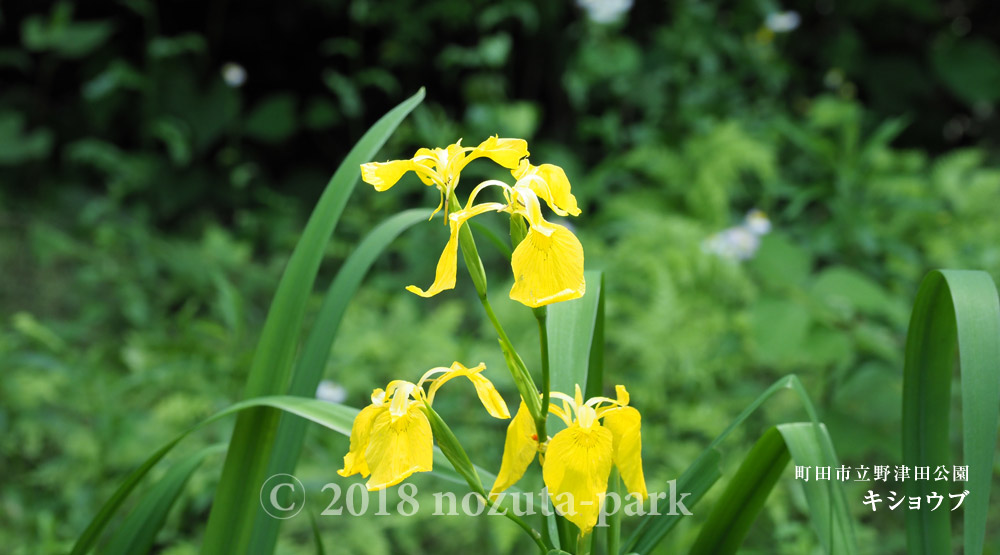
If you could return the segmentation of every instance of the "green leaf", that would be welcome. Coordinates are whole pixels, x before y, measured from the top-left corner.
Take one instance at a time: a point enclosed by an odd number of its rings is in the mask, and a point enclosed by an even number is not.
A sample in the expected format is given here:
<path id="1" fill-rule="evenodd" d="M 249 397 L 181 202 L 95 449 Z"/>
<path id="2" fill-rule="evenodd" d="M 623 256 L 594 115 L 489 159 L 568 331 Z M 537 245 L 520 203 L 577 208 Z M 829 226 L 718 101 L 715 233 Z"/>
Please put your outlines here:
<path id="1" fill-rule="evenodd" d="M 139 467 L 127 476 L 112 496 L 101 508 L 90 523 L 77 540 L 71 552 L 74 555 L 81 555 L 87 553 L 94 544 L 114 513 L 128 495 L 155 464 L 181 440 L 190 432 L 186 432 L 170 442 L 157 451 Z"/>
<path id="2" fill-rule="evenodd" d="M 852 518 L 841 482 L 815 481 L 802 482 L 808 504 L 811 523 L 827 553 L 858 553 Z M 820 466 L 839 466 L 838 459 L 830 436 L 825 425 L 815 426 L 811 423 L 790 423 L 777 426 L 792 459 L 796 465 L 813 467 Z"/>
<path id="3" fill-rule="evenodd" d="M 737 416 L 722 433 L 718 435 L 681 476 L 677 482 L 677 491 L 691 494 L 685 500 L 685 506 L 691 509 L 722 475 L 719 469 L 720 454 L 717 447 L 725 439 L 766 401 L 777 393 L 790 388 L 796 395 L 813 425 L 820 426 L 815 408 L 800 380 L 793 374 L 779 379 L 760 395 Z M 625 544 L 623 552 L 649 553 L 679 521 L 682 515 L 646 515 Z M 827 460 L 836 460 L 831 448 L 831 452 Z M 854 537 L 852 530 L 849 537 Z"/>
<path id="4" fill-rule="evenodd" d="M 131 492 L 152 467 L 164 457 L 173 447 L 190 434 L 222 418 L 236 413 L 264 408 L 278 409 L 316 423 L 349 437 L 353 421 L 359 411 L 353 408 L 316 399 L 288 396 L 271 396 L 249 399 L 232 405 L 192 427 L 162 447 L 127 477 L 112 496 L 101 508 L 77 541 L 71 553 L 75 555 L 81 555 L 89 551 L 114 514 Z M 450 481 L 465 484 L 464 480 L 446 464 L 448 458 L 435 446 L 433 473 Z M 495 475 L 475 465 L 476 473 L 491 483 L 495 480 Z M 256 490 L 251 498 L 255 506 L 259 506 Z M 508 491 L 517 492 L 516 487 Z"/>
<path id="5" fill-rule="evenodd" d="M 113 536 L 104 552 L 110 554 L 148 553 L 154 542 L 156 535 L 162 527 L 170 510 L 180 495 L 189 478 L 208 456 L 224 451 L 226 445 L 216 445 L 199 451 L 177 462 L 166 475 L 151 488 L 125 520 Z"/>
<path id="6" fill-rule="evenodd" d="M 347 307 L 371 266 L 390 243 L 404 231 L 415 224 L 426 221 L 431 212 L 429 209 L 411 209 L 395 215 L 380 224 L 368 234 L 345 262 L 330 285 L 295 367 L 287 393 L 291 395 L 313 397 L 323 374 L 332 347 Z M 306 421 L 283 414 L 280 419 L 274 448 L 271 452 L 267 475 L 293 472 L 297 463 L 306 429 Z M 277 534 L 277 527 L 260 527 L 253 540 L 255 544 L 273 545 Z"/>
<path id="7" fill-rule="evenodd" d="M 268 97 L 261 101 L 250 113 L 246 118 L 244 129 L 247 136 L 269 143 L 279 143 L 289 138 L 295 131 L 297 126 L 296 115 L 296 97 L 291 93 L 280 93 Z"/>
<path id="8" fill-rule="evenodd" d="M 603 337 L 599 341 L 595 341 L 595 330 L 603 334 L 603 324 L 597 316 L 603 316 L 602 308 L 603 290 L 603 271 L 585 271 L 587 290 L 584 296 L 578 299 L 548 305 L 547 326 L 551 387 L 552 391 L 557 391 L 572 395 L 575 385 L 579 385 L 590 394 L 591 388 L 588 377 L 592 354 L 595 362 L 601 362 L 600 366 L 595 366 L 595 373 L 603 368 Z"/>
<path id="9" fill-rule="evenodd" d="M 834 469 L 838 465 L 829 435 L 825 427 L 806 423 L 790 423 L 768 429 L 749 452 L 701 529 L 691 553 L 736 553 L 774 486 L 791 459 L 801 466 L 828 466 Z M 813 481 L 801 482 L 805 490 L 811 522 L 827 554 L 857 553 L 851 518 L 840 481 Z"/>
<path id="10" fill-rule="evenodd" d="M 835 308 L 846 308 L 853 312 L 860 312 L 871 315 L 883 315 L 891 318 L 894 322 L 905 323 L 905 306 L 895 304 L 883 287 L 859 271 L 847 267 L 835 266 L 823 270 L 816 278 L 811 289 L 811 296 Z"/>
<path id="11" fill-rule="evenodd" d="M 677 480 L 676 485 L 676 491 L 690 494 L 685 500 L 685 506 L 691 509 L 716 482 L 721 476 L 720 464 L 721 460 L 721 453 L 714 447 L 702 452 L 699 456 Z M 649 517 L 644 518 L 625 544 L 625 548 L 620 551 L 624 553 L 637 553 L 642 554 L 649 553 L 670 531 L 677 524 L 684 515 L 680 514 L 662 514 L 655 518 Z"/>
<path id="12" fill-rule="evenodd" d="M 47 129 L 42 128 L 26 133 L 25 126 L 25 117 L 22 113 L 8 112 L 0 112 L 0 166 L 16 165 L 29 160 L 45 158 L 50 153 L 53 141 L 53 134 Z"/>
<path id="13" fill-rule="evenodd" d="M 762 238 L 761 245 L 754 258 L 750 261 L 749 265 L 761 278 L 769 286 L 778 288 L 799 285 L 808 277 L 812 263 L 810 255 L 803 249 L 793 243 L 781 233 L 773 233 Z"/>
<path id="14" fill-rule="evenodd" d="M 315 515 L 311 512 L 309 512 L 310 523 L 313 534 L 313 538 L 316 549 L 316 555 L 325 555 L 325 549 L 323 543 L 322 538 Z"/>
<path id="15" fill-rule="evenodd" d="M 962 39 L 944 38 L 935 42 L 931 49 L 931 58 L 934 68 L 941 79 L 955 95 L 970 104 L 981 102 L 994 102 L 1000 99 L 1000 53 L 992 42 L 981 38 L 968 38 Z"/>
<path id="16" fill-rule="evenodd" d="M 750 315 L 751 328 L 755 358 L 765 364 L 787 367 L 800 361 L 804 354 L 801 348 L 807 336 L 811 322 L 810 314 L 801 304 L 782 298 L 763 297 L 751 308 Z"/>
<path id="17" fill-rule="evenodd" d="M 776 428 L 770 428 L 756 443 L 744 460 L 703 526 L 690 552 L 692 555 L 735 553 L 741 544 L 774 485 L 783 472 L 790 458 L 787 448 Z"/>
<path id="18" fill-rule="evenodd" d="M 1000 407 L 1000 303 L 992 278 L 986 272 L 945 270 L 931 272 L 925 277 L 917 296 L 907 337 L 903 389 L 903 465 L 936 467 L 949 464 L 949 432 L 952 377 L 956 345 L 961 367 L 962 427 L 963 460 L 959 465 L 968 465 L 969 478 L 964 487 L 973 493 L 964 501 L 964 553 L 983 553 Z M 949 511 L 906 511 L 907 551 L 913 554 L 952 553 Z M 914 481 L 907 482 L 907 495 L 926 496 L 939 487 L 934 481 Z"/>
<path id="19" fill-rule="evenodd" d="M 286 393 L 290 384 L 291 364 L 295 353 L 307 303 L 327 244 L 360 174 L 360 165 L 373 157 L 407 114 L 422 101 L 425 93 L 422 89 L 380 119 L 361 139 L 345 158 L 331 179 L 312 214 L 283 274 L 266 320 L 243 394 L 247 398 Z M 277 537 L 265 529 L 279 526 L 279 521 L 268 518 L 255 499 L 254 488 L 248 488 L 246 484 L 261 484 L 266 477 L 271 453 L 276 443 L 280 413 L 267 410 L 252 410 L 238 416 L 203 541 L 204 552 L 247 551 L 254 535 Z M 258 545 L 254 546 L 268 552 L 274 546 Z"/>

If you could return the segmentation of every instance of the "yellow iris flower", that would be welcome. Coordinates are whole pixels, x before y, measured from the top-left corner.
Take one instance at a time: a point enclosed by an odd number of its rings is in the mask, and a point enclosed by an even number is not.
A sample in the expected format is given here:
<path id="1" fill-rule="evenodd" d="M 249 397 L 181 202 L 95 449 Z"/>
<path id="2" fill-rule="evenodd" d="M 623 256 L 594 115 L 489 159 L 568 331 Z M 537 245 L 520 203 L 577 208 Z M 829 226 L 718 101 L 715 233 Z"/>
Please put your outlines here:
<path id="1" fill-rule="evenodd" d="M 500 138 L 494 135 L 475 147 L 462 147 L 460 139 L 457 143 L 444 148 L 422 148 L 417 151 L 412 159 L 391 161 L 382 163 L 372 162 L 361 165 L 362 178 L 366 182 L 374 186 L 377 191 L 384 191 L 394 186 L 405 173 L 412 171 L 428 186 L 433 185 L 437 187 L 441 195 L 441 200 L 434 213 L 447 206 L 447 201 L 458 185 L 460 173 L 469 162 L 478 158 L 485 157 L 508 169 L 516 170 L 521 160 L 529 155 L 526 140 L 520 139 Z"/>
<path id="2" fill-rule="evenodd" d="M 522 174 L 513 187 L 496 180 L 488 180 L 478 185 L 472 192 L 465 207 L 449 215 L 450 236 L 437 265 L 435 280 L 426 291 L 412 284 L 406 289 L 425 298 L 455 287 L 457 267 L 458 235 L 462 225 L 468 220 L 487 211 L 504 212 L 524 217 L 528 224 L 528 233 L 512 254 L 511 264 L 515 279 L 509 298 L 531 307 L 537 307 L 581 297 L 585 294 L 585 282 L 583 272 L 584 255 L 581 243 L 567 227 L 546 221 L 541 212 L 541 199 L 560 214 L 579 214 L 575 198 L 569 191 L 569 184 L 560 168 L 549 165 L 535 167 L 525 162 L 511 173 Z M 486 202 L 476 205 L 475 200 L 481 191 L 490 186 L 500 187 L 506 202 Z M 550 177 L 551 181 L 546 181 L 543 175 Z"/>
<path id="3" fill-rule="evenodd" d="M 424 410 L 424 402 L 431 405 L 439 388 L 454 377 L 466 377 L 474 384 L 478 397 L 491 416 L 501 419 L 511 418 L 506 404 L 491 382 L 480 373 L 486 368 L 483 363 L 469 369 L 457 361 L 448 368 L 440 367 L 429 370 L 416 384 L 402 380 L 395 380 L 389 383 L 385 390 L 375 389 L 371 396 L 372 404 L 359 411 L 352 425 L 349 451 L 344 457 L 344 468 L 337 473 L 345 477 L 360 473 L 364 477 L 371 476 L 365 486 L 372 491 L 396 485 L 414 473 L 432 470 L 433 454 L 433 440 L 430 422 Z M 425 383 L 430 383 L 426 393 L 423 388 Z"/>
<path id="4" fill-rule="evenodd" d="M 527 235 L 513 252 L 511 264 L 515 278 L 510 297 L 532 308 L 581 297 L 586 293 L 583 272 L 583 248 L 576 236 L 564 226 L 548 222 L 541 214 L 541 200 L 559 216 L 578 216 L 580 211 L 566 174 L 560 167 L 550 164 L 535 166 L 528 162 L 527 144 L 525 140 L 500 138 L 493 136 L 476 147 L 462 147 L 460 141 L 443 149 L 420 148 L 411 160 L 366 163 L 361 166 L 363 179 L 381 192 L 390 188 L 406 173 L 413 170 L 426 185 L 435 185 L 441 193 L 441 201 L 434 213 L 446 207 L 458 183 L 461 171 L 470 161 L 484 156 L 510 170 L 517 183 L 512 187 L 497 180 L 485 181 L 474 189 L 464 208 L 450 214 L 445 210 L 450 228 L 450 237 L 438 262 L 433 283 L 425 290 L 413 285 L 408 290 L 425 298 L 455 287 L 459 229 L 472 217 L 489 211 L 504 212 L 524 217 L 529 227 Z M 484 187 L 497 186 L 503 190 L 505 203 L 490 202 L 474 205 L 475 198 Z"/>
<path id="5" fill-rule="evenodd" d="M 636 409 L 628 406 L 629 396 L 624 386 L 617 385 L 617 399 L 595 397 L 584 402 L 578 385 L 574 397 L 552 391 L 551 397 L 562 401 L 562 407 L 552 404 L 549 411 L 565 422 L 567 427 L 549 440 L 542 457 L 543 479 L 556 509 L 579 528 L 582 534 L 588 534 L 597 522 L 606 491 L 612 464 L 617 467 L 628 491 L 645 500 L 648 496 L 641 462 L 641 417 Z M 540 447 L 531 417 L 523 402 L 508 427 L 501 467 L 490 495 L 506 490 L 521 478 Z"/>

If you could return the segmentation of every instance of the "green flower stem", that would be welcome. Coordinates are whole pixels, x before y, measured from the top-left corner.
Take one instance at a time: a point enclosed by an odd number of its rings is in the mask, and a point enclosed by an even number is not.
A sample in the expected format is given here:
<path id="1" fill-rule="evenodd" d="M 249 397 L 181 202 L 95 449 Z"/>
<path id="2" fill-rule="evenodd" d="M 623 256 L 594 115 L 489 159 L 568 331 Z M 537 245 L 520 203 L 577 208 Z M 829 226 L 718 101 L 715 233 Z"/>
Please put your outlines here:
<path id="1" fill-rule="evenodd" d="M 542 372 L 542 399 L 540 415 L 541 427 L 538 431 L 539 441 L 544 441 L 547 437 L 545 429 L 550 401 L 551 386 L 548 347 L 547 324 L 547 307 L 544 306 L 532 309 L 539 327 L 540 349 Z"/>
<path id="2" fill-rule="evenodd" d="M 472 233 L 469 225 L 465 222 L 459 231 L 459 242 L 465 263 L 475 287 L 478 295 L 481 300 L 487 298 L 487 281 L 484 268 L 478 253 Z"/>
<path id="3" fill-rule="evenodd" d="M 505 359 L 519 392 L 536 424 L 536 430 L 540 438 L 544 437 L 545 425 L 538 389 L 526 367 L 496 316 L 488 300 L 486 275 L 474 238 L 468 225 L 464 223 L 459 231 L 459 242 L 465 263 L 477 291 L 478 297 L 497 333 Z M 450 214 L 460 210 L 461 206 L 455 197 L 451 196 L 448 201 Z"/>
<path id="4" fill-rule="evenodd" d="M 574 555 L 589 555 L 591 552 L 591 533 L 585 534 L 578 534 L 577 544 L 577 548 Z"/>
<path id="5" fill-rule="evenodd" d="M 486 297 L 480 297 L 481 302 L 498 335 L 505 360 L 512 374 L 519 392 L 536 424 L 536 432 L 540 438 L 545 437 L 545 421 L 542 416 L 542 410 L 537 387 L 527 370 L 521 358 L 514 348 L 493 310 L 491 305 Z"/>
<path id="6" fill-rule="evenodd" d="M 607 553 L 610 555 L 618 555 L 620 548 L 621 531 L 622 507 L 618 507 L 616 511 L 609 516 L 609 525 L 607 529 Z M 612 493 L 619 495 L 619 499 L 622 499 L 621 504 L 624 505 L 625 499 L 620 496 L 621 492 L 621 481 L 617 467 L 613 467 L 611 473 L 609 480 L 609 488 Z"/>
<path id="7" fill-rule="evenodd" d="M 488 507 L 498 512 L 516 524 L 529 535 L 539 548 L 542 553 L 547 553 L 552 547 L 545 542 L 539 532 L 531 527 L 522 519 L 505 508 L 499 506 L 489 498 L 474 466 L 464 449 L 450 428 L 428 402 L 424 399 L 424 411 L 427 416 L 432 428 L 433 434 L 441 451 L 451 463 L 455 470 L 465 479 L 471 490 L 481 496 Z"/>

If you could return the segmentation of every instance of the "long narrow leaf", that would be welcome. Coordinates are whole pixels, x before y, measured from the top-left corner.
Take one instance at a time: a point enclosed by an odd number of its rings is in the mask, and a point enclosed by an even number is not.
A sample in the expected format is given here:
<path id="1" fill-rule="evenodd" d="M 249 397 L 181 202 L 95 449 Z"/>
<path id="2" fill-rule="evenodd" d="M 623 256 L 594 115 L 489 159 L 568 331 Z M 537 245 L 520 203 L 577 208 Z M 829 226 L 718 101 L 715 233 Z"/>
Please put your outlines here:
<path id="1" fill-rule="evenodd" d="M 965 488 L 971 492 L 964 502 L 964 553 L 979 553 L 983 551 L 1000 405 L 1000 303 L 995 285 L 989 275 L 983 272 L 945 270 L 932 272 L 926 276 L 918 293 L 907 337 L 903 392 L 903 464 L 907 466 L 928 466 L 933 470 L 939 465 L 949 465 L 949 416 L 951 384 L 956 343 L 961 366 L 963 453 L 969 474 Z M 948 553 L 952 551 L 949 513 L 945 511 L 906 511 L 907 544 L 909 553 L 918 554 Z M 941 487 L 940 482 L 912 480 L 906 483 L 908 495 L 925 497 Z"/>
<path id="2" fill-rule="evenodd" d="M 710 444 L 682 474 L 677 483 L 678 491 L 692 494 L 685 499 L 685 504 L 690 510 L 722 475 L 719 469 L 720 454 L 717 448 L 727 437 L 765 402 L 775 394 L 786 389 L 791 389 L 797 396 L 811 422 L 818 428 L 819 424 L 817 412 L 799 378 L 793 374 L 781 378 L 774 383 L 741 412 Z M 663 514 L 645 516 L 624 546 L 623 553 L 649 553 L 679 521 L 680 515 Z"/>
<path id="3" fill-rule="evenodd" d="M 291 364 L 297 347 L 306 307 L 328 241 L 360 174 L 359 166 L 372 158 L 407 114 L 422 101 L 425 92 L 421 90 L 385 115 L 366 133 L 345 158 L 331 179 L 312 214 L 283 274 L 266 320 L 243 394 L 245 398 L 286 393 L 290 384 Z M 279 521 L 268 518 L 256 501 L 256 486 L 264 482 L 276 440 L 280 413 L 268 410 L 254 410 L 240 414 L 236 423 L 206 529 L 202 547 L 203 553 L 242 552 L 250 551 L 256 528 L 257 538 L 275 538 L 277 533 L 264 530 L 279 527 Z M 269 552 L 274 546 L 255 543 L 253 549 Z"/>
<path id="4" fill-rule="evenodd" d="M 734 553 L 738 550 L 751 526 L 758 516 L 768 496 L 790 460 L 794 460 L 795 464 L 808 467 L 825 466 L 835 467 L 837 462 L 828 458 L 833 449 L 828 432 L 822 425 L 817 429 L 812 423 L 791 423 L 778 425 L 766 431 L 745 458 L 702 528 L 690 553 L 697 554 L 721 554 Z M 805 490 L 811 522 L 826 552 L 837 555 L 857 553 L 849 509 L 839 482 L 814 480 L 801 482 Z"/>
<path id="5" fill-rule="evenodd" d="M 215 445 L 201 450 L 183 459 L 174 465 L 162 479 L 153 486 L 124 521 L 108 543 L 104 553 L 113 555 L 122 554 L 148 553 L 153 544 L 156 536 L 166 520 L 168 514 L 194 472 L 208 456 L 222 452 L 226 445 Z"/>
<path id="6" fill-rule="evenodd" d="M 741 544 L 767 498 L 791 457 L 780 433 L 773 427 L 766 431 L 747 455 L 705 523 L 702 527 L 690 553 L 694 555 L 735 553 Z"/>
<path id="7" fill-rule="evenodd" d="M 554 304 L 548 307 L 547 326 L 551 384 L 552 390 L 566 393 L 572 396 L 575 385 L 580 385 L 582 389 L 588 389 L 588 375 L 592 348 L 595 344 L 594 337 L 602 294 L 603 273 L 599 271 L 585 271 L 587 291 L 582 298 Z M 603 343 L 600 348 L 603 354 Z"/>
<path id="8" fill-rule="evenodd" d="M 159 449 L 125 479 L 113 495 L 101 508 L 77 541 L 71 553 L 77 555 L 85 554 L 90 550 L 115 513 L 142 479 L 173 447 L 190 434 L 216 421 L 239 412 L 265 407 L 280 410 L 319 424 L 348 437 L 358 409 L 309 398 L 286 396 L 273 396 L 249 399 L 233 405 L 215 414 L 184 432 Z M 465 484 L 464 480 L 452 469 L 446 457 L 435 447 L 433 473 L 455 483 Z M 495 480 L 496 475 L 475 465 L 476 473 L 490 484 Z M 254 504 L 260 505 L 255 493 Z M 516 487 L 507 491 L 517 492 Z"/>
<path id="9" fill-rule="evenodd" d="M 858 551 L 853 525 L 853 521 L 843 488 L 840 483 L 814 480 L 802 483 L 805 491 L 811 523 L 827 553 L 854 553 Z M 806 467 L 833 466 L 839 465 L 831 438 L 824 425 L 820 425 L 819 434 L 811 423 L 790 423 L 777 426 L 795 464 Z"/>
<path id="10" fill-rule="evenodd" d="M 412 209 L 400 213 L 384 221 L 369 233 L 342 266 L 330 286 L 295 367 L 287 394 L 298 396 L 314 396 L 346 309 L 372 264 L 392 241 L 408 228 L 420 222 L 426 221 L 431 211 L 427 209 Z M 294 472 L 301 450 L 307 422 L 299 418 L 281 415 L 274 448 L 271 453 L 266 476 Z M 252 541 L 253 545 L 271 545 L 275 543 L 278 530 L 276 526 L 255 526 Z"/>
<path id="11" fill-rule="evenodd" d="M 141 465 L 129 474 L 117 489 L 110 499 L 103 505 L 74 544 L 71 555 L 81 555 L 87 553 L 93 546 L 111 518 L 130 493 L 155 464 L 161 460 L 168 452 L 191 431 L 182 434 L 156 451 Z"/>

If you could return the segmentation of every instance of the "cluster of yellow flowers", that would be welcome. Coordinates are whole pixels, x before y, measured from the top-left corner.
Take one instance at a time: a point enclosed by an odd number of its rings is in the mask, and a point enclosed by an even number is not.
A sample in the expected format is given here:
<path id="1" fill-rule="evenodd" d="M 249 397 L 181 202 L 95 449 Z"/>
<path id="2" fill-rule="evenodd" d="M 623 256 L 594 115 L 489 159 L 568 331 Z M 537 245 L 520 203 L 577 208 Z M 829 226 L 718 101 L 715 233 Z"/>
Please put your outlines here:
<path id="1" fill-rule="evenodd" d="M 491 137 L 476 147 L 462 147 L 460 142 L 443 149 L 419 149 L 412 159 L 362 164 L 362 178 L 381 192 L 394 186 L 406 172 L 413 171 L 424 183 L 438 188 L 441 200 L 435 213 L 443 209 L 450 228 L 450 237 L 439 260 L 434 281 L 426 290 L 411 285 L 406 289 L 426 298 L 455 287 L 460 230 L 469 219 L 486 212 L 504 212 L 527 221 L 528 230 L 510 257 L 515 280 L 509 297 L 533 308 L 584 296 L 583 249 L 577 237 L 566 227 L 546 220 L 541 214 L 541 201 L 560 217 L 581 213 L 564 170 L 552 164 L 533 165 L 529 161 L 526 141 Z M 629 492 L 644 500 L 648 496 L 641 464 L 641 414 L 629 405 L 629 396 L 624 386 L 616 386 L 616 398 L 596 397 L 584 401 L 579 385 L 573 396 L 553 391 L 548 397 L 556 401 L 544 408 L 567 425 L 552 437 L 539 438 L 537 425 L 522 398 L 519 410 L 508 426 L 500 470 L 490 492 L 491 497 L 518 482 L 537 455 L 542 468 L 543 478 L 555 506 L 586 535 L 598 520 L 612 466 L 617 467 Z M 454 377 L 467 377 L 474 385 L 479 398 L 491 417 L 509 420 L 508 406 L 490 381 L 482 375 L 484 364 L 469 368 L 456 361 L 448 368 L 432 368 L 416 383 L 396 379 L 371 394 L 372 404 L 360 411 L 352 426 L 349 451 L 340 474 L 370 476 L 366 486 L 372 491 L 398 484 L 413 473 L 432 470 L 433 434 L 429 416 L 437 389 Z M 510 171 L 516 183 L 512 186 L 497 180 L 487 180 L 474 187 L 464 205 L 454 200 L 461 170 L 475 158 L 488 158 Z M 492 186 L 502 191 L 503 201 L 474 204 L 480 192 Z"/>
<path id="2" fill-rule="evenodd" d="M 529 227 L 527 235 L 514 251 L 511 260 L 515 281 L 510 293 L 511 298 L 533 308 L 580 297 L 586 292 L 583 270 L 583 248 L 576 236 L 564 226 L 549 222 L 542 216 L 540 204 L 542 200 L 559 216 L 577 215 L 581 212 L 570 190 L 570 184 L 562 168 L 549 164 L 534 166 L 528 162 L 527 142 L 521 139 L 505 139 L 491 137 L 476 147 L 462 147 L 460 141 L 445 148 L 419 149 L 411 159 L 361 165 L 362 178 L 379 192 L 393 187 L 406 172 L 413 171 L 427 186 L 436 186 L 442 196 L 436 212 L 444 208 L 450 228 L 450 237 L 439 260 L 434 281 L 427 290 L 411 285 L 407 289 L 421 296 L 429 297 L 455 287 L 459 229 L 471 218 L 490 211 L 507 213 L 524 217 Z M 451 212 L 448 205 L 458 185 L 461 171 L 472 160 L 485 157 L 510 170 L 516 181 L 513 187 L 497 180 L 489 180 L 479 184 L 470 194 L 464 208 Z M 504 202 L 474 203 L 480 192 L 489 187 L 497 187 L 502 190 Z"/>

